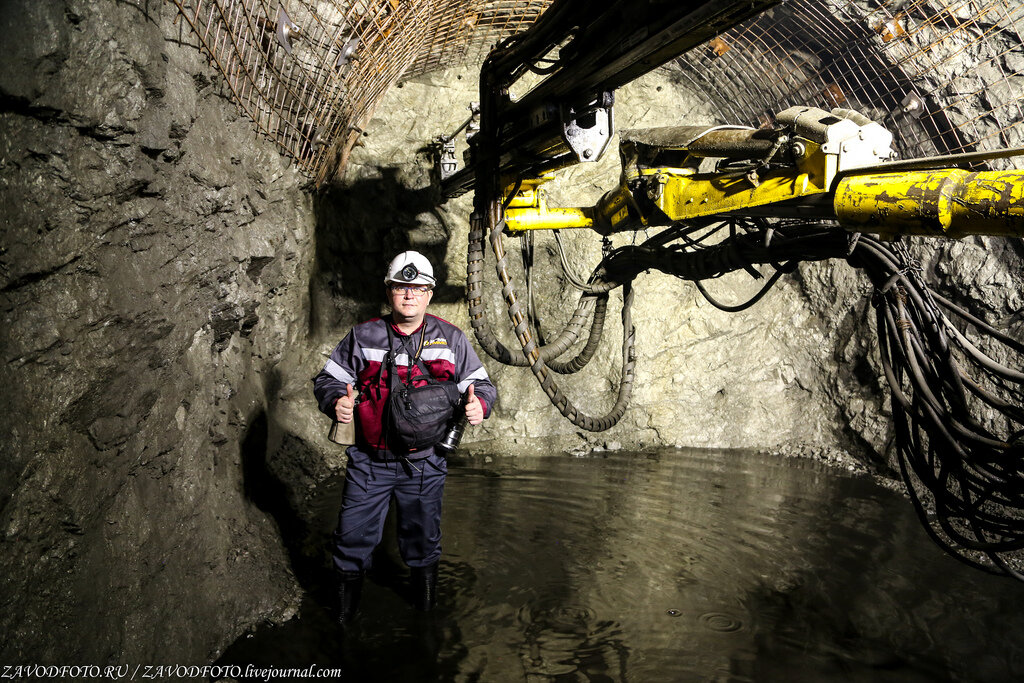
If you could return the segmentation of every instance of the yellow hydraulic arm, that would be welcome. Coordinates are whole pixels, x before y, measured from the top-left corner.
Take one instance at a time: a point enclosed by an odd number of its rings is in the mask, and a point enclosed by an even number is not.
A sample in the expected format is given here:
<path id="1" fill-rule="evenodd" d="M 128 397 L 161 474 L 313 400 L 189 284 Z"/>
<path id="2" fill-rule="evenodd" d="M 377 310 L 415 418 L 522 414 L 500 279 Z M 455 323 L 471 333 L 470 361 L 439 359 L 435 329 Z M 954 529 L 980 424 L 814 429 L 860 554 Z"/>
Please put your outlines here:
<path id="1" fill-rule="evenodd" d="M 777 127 L 769 130 L 734 127 L 681 127 L 621 132 L 620 153 L 623 166 L 620 185 L 605 195 L 594 207 L 548 208 L 541 185 L 554 178 L 554 174 L 522 180 L 504 215 L 509 231 L 589 227 L 603 234 L 718 215 L 833 218 L 850 231 L 877 233 L 885 237 L 908 234 L 957 238 L 968 235 L 1024 236 L 1024 171 L 969 172 L 958 168 L 900 169 L 906 162 L 893 162 L 892 135 L 882 127 L 853 111 L 794 107 L 777 115 Z M 991 156 L 1008 156 L 1023 150 L 1011 150 Z"/>
<path id="2" fill-rule="evenodd" d="M 838 221 L 843 227 L 853 231 L 879 233 L 886 237 L 902 234 L 940 236 L 958 238 L 969 235 L 1024 236 L 1024 171 L 998 171 L 970 172 L 959 169 L 931 170 L 853 175 L 840 179 L 835 191 L 833 203 Z"/>

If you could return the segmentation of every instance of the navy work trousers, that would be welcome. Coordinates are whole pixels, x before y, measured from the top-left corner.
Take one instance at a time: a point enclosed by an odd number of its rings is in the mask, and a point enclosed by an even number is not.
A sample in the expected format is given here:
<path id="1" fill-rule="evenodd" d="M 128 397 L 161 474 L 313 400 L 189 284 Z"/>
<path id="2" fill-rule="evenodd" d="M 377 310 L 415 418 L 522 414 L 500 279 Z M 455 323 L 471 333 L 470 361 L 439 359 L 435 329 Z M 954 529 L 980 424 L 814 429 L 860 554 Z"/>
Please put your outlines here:
<path id="1" fill-rule="evenodd" d="M 353 446 L 347 450 L 348 460 L 344 492 L 338 527 L 334 534 L 334 563 L 336 570 L 361 573 L 370 567 L 372 553 L 381 540 L 390 500 L 394 498 L 396 504 L 398 545 L 402 559 L 410 567 L 425 567 L 437 562 L 441 553 L 441 513 L 443 490 L 447 472 L 447 460 L 431 451 L 429 455 L 418 459 L 381 461 L 373 459 L 366 453 Z"/>

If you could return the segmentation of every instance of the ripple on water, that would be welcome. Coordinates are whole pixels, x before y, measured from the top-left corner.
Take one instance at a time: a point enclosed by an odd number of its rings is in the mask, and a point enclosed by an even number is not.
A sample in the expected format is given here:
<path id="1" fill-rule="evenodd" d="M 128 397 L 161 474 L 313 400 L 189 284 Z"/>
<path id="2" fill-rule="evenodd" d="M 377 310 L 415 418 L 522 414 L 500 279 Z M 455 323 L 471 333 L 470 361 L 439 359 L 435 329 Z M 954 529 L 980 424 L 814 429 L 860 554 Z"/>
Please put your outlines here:
<path id="1" fill-rule="evenodd" d="M 224 660 L 275 665 L 323 648 L 323 661 L 340 661 L 350 680 L 618 681 L 731 680 L 1007 681 L 1024 679 L 1024 654 L 1019 634 L 1024 632 L 1024 584 L 988 576 L 959 564 L 930 543 L 906 499 L 861 478 L 838 473 L 809 462 L 766 458 L 738 452 L 667 451 L 652 456 L 624 453 L 594 458 L 495 459 L 487 471 L 452 460 L 446 490 L 439 609 L 425 622 L 404 600 L 401 574 L 386 582 L 372 576 L 364 592 L 361 621 L 338 647 L 340 635 L 326 630 L 322 607 L 309 600 L 304 615 L 276 632 L 263 630 L 234 646 Z M 325 542 L 337 508 L 337 499 L 321 505 L 326 522 L 318 542 Z M 385 536 L 385 548 L 399 568 L 393 536 Z M 313 594 L 329 595 L 328 589 L 307 586 Z"/>
<path id="2" fill-rule="evenodd" d="M 734 616 L 723 612 L 708 612 L 700 615 L 699 620 L 702 625 L 712 631 L 723 633 L 730 633 L 738 631 L 743 628 L 743 622 Z"/>
<path id="3" fill-rule="evenodd" d="M 520 636 L 512 643 L 519 651 L 524 673 L 531 676 L 561 676 L 581 671 L 592 661 L 619 660 L 623 650 L 620 630 L 615 622 L 598 620 L 596 611 L 588 606 L 567 604 L 553 599 L 524 605 L 516 612 Z"/>

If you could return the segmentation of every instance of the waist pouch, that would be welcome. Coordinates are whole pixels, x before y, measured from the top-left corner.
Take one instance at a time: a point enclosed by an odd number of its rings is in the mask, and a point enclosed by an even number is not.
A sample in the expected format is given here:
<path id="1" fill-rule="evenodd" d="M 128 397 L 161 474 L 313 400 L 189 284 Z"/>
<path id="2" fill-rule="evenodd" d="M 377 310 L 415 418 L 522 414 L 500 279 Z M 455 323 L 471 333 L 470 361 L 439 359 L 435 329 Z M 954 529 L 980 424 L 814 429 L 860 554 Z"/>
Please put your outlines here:
<path id="1" fill-rule="evenodd" d="M 460 402 L 460 395 L 456 383 L 436 381 L 420 387 L 401 386 L 390 391 L 386 415 L 386 438 L 389 449 L 397 453 L 419 450 L 435 445 L 443 439 L 456 407 Z"/>
<path id="2" fill-rule="evenodd" d="M 414 361 L 423 374 L 419 376 L 427 381 L 426 385 L 414 387 L 401 381 L 391 352 L 387 355 L 389 395 L 383 420 L 386 431 L 386 439 L 389 450 L 395 453 L 406 453 L 431 447 L 443 439 L 455 410 L 461 403 L 461 395 L 455 382 L 436 380 L 418 357 Z M 411 362 L 409 368 L 411 374 Z"/>

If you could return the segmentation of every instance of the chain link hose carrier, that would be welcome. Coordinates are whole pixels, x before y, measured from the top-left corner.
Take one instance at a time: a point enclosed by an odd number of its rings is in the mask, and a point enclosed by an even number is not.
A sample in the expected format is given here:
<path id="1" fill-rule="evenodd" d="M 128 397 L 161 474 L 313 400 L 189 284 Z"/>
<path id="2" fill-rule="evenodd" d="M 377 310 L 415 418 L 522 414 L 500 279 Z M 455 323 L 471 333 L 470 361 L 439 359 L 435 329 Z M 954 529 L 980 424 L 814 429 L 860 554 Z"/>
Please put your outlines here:
<path id="1" fill-rule="evenodd" d="M 559 412 L 573 424 L 588 431 L 598 432 L 610 429 L 622 418 L 630 400 L 635 376 L 635 331 L 631 316 L 633 292 L 629 282 L 623 284 L 622 324 L 623 330 L 621 377 L 615 403 L 605 415 L 596 417 L 582 413 L 560 388 L 552 373 L 559 372 L 566 374 L 578 371 L 591 359 L 600 341 L 609 291 L 618 285 L 592 279 L 592 291 L 584 293 L 570 321 L 553 342 L 543 347 L 535 342 L 536 335 L 522 309 L 509 273 L 502 235 L 501 206 L 494 200 L 488 215 L 490 242 L 496 261 L 495 267 L 514 332 L 522 347 L 522 354 L 513 353 L 497 339 L 489 325 L 483 300 L 484 226 L 479 214 L 474 215 L 469 241 L 467 267 L 469 314 L 476 337 L 488 355 L 504 364 L 530 368 L 542 389 Z M 590 309 L 594 310 L 590 335 L 584 348 L 577 357 L 567 362 L 560 362 L 558 357 L 566 352 L 577 339 Z"/>

